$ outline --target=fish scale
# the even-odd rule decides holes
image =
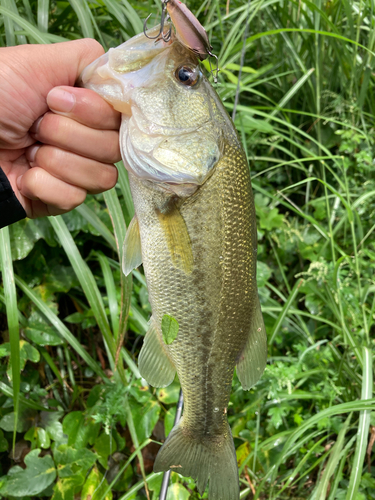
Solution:
[[[160,202],[160,193],[155,194],[131,175],[131,190],[140,227],[143,263],[148,286],[149,298],[154,317],[159,325],[164,314],[172,315],[179,322],[179,334],[174,343],[166,348],[176,368],[184,395],[184,423],[198,436],[202,433],[211,435],[222,431],[224,410],[228,403],[234,368],[239,354],[244,347],[250,327],[253,295],[257,293],[255,283],[255,258],[256,238],[255,225],[251,223],[251,216],[254,212],[249,172],[246,160],[238,142],[235,146],[227,146],[223,157],[216,167],[215,172],[196,194],[181,205],[180,212],[185,221],[192,245],[194,260],[194,270],[189,276],[173,266],[162,228],[158,222],[156,211]]]
[[[159,39],[155,42],[141,34],[96,61],[81,75],[84,85],[96,91],[124,113],[120,133],[120,145],[125,166],[128,170],[135,211],[135,216],[128,229],[124,245],[124,271],[126,275],[143,262],[153,316],[138,359],[140,374],[154,387],[164,387],[173,382],[176,370],[184,396],[184,412],[181,420],[172,430],[157,456],[154,467],[155,472],[173,470],[196,479],[198,491],[203,492],[209,482],[209,500],[239,500],[239,480],[235,450],[227,416],[233,373],[236,365],[238,378],[245,389],[250,389],[261,376],[266,362],[267,344],[256,284],[256,228],[254,204],[247,161],[235,129],[218,96],[200,70],[197,58],[172,35],[170,40]],[[164,343],[161,326],[164,315],[172,316],[179,324],[178,334],[171,344]],[[179,80],[181,70],[184,78]]]

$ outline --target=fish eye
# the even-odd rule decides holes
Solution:
[[[200,72],[198,67],[194,68],[191,68],[187,66],[182,66],[176,69],[175,75],[176,79],[181,83],[187,86],[192,87],[196,85],[199,82],[200,78]]]

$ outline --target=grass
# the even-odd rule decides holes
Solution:
[[[249,392],[243,392],[235,376],[228,414],[234,437],[240,471],[241,498],[261,499],[360,500],[375,498],[375,482],[372,446],[368,439],[375,426],[372,355],[374,350],[375,290],[373,263],[375,258],[374,91],[375,14],[372,1],[349,2],[345,0],[309,2],[267,0],[193,1],[187,3],[206,27],[220,63],[218,92],[230,114],[236,99],[235,122],[248,157],[253,180],[258,229],[258,283],[269,341],[269,365],[259,384]],[[23,221],[0,232],[0,249],[3,266],[3,284],[0,290],[0,322],[3,332],[0,410],[0,440],[1,466],[0,495],[9,496],[16,490],[8,470],[18,463],[10,453],[14,436],[17,444],[26,439],[26,449],[45,449],[52,455],[57,473],[47,488],[31,497],[67,498],[93,487],[94,499],[157,499],[162,477],[151,472],[162,428],[169,432],[179,389],[177,382],[167,389],[153,391],[144,387],[135,364],[150,313],[144,277],[138,270],[125,280],[120,271],[122,243],[126,229],[134,213],[126,173],[121,169],[118,186],[103,196],[89,197],[84,205],[65,216],[37,221]],[[140,32],[147,14],[160,12],[159,2],[115,0],[92,1],[0,0],[0,46],[22,43],[48,43],[94,35],[108,50]],[[171,498],[198,499],[193,481],[172,472]],[[59,472],[61,453],[76,477]],[[71,459],[77,448],[86,461]],[[6,376],[11,351],[12,381]],[[244,38],[247,21],[250,29]]]

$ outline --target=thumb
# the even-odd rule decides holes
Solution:
[[[104,53],[103,47],[95,40],[87,38],[78,40],[47,45],[29,45],[30,53],[26,54],[28,65],[28,71],[33,73],[34,77],[39,76],[38,80],[42,83],[40,76],[42,76],[46,85],[42,90],[45,98],[51,88],[62,85],[73,86],[79,75],[85,67]]]
[[[102,46],[93,39],[83,39],[47,45],[22,45],[14,47],[0,48],[0,66],[2,74],[2,79],[0,87],[0,147],[23,148],[35,142],[28,134],[29,129],[37,118],[47,112],[48,107],[46,98],[50,90],[57,86],[73,86],[84,68],[104,53]],[[1,131],[3,127],[7,131],[6,138],[2,137]]]

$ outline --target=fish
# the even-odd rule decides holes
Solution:
[[[105,54],[88,66],[81,75],[81,85],[95,91],[122,113],[120,144],[124,164],[127,170],[136,213],[128,228],[123,249],[123,270],[126,275],[143,263],[152,312],[150,323],[138,359],[140,374],[152,387],[165,387],[172,383],[177,373],[184,396],[184,414],[159,451],[154,464],[154,472],[173,470],[196,481],[198,491],[202,494],[209,484],[209,500],[239,500],[239,478],[235,449],[227,416],[234,369],[244,389],[248,390],[259,380],[266,365],[267,339],[257,290],[256,275],[257,241],[256,218],[248,163],[236,130],[218,95],[206,77],[197,57],[173,32],[168,40],[158,36],[155,41],[141,33]],[[170,343],[165,342],[161,325],[165,315],[173,317],[179,326],[176,338]],[[160,26],[146,32],[149,37],[157,35]]]

